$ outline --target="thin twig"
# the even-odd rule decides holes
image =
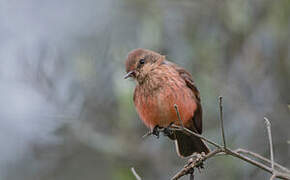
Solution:
[[[234,151],[227,148],[226,150],[225,148],[225,153],[229,155],[231,155],[238,158],[251,164],[270,173],[272,173],[272,169],[265,165],[250,158],[242,155],[238,153],[237,153]]]
[[[274,173],[274,160],[273,145],[272,141],[271,128],[271,124],[269,120],[265,117],[264,118],[268,134],[269,141],[270,151],[271,167]]]
[[[182,131],[188,134],[193,135],[200,138],[205,141],[209,143],[210,144],[211,144],[216,147],[218,148],[222,147],[220,145],[208,139],[203,136],[192,131],[184,127],[184,128],[181,127],[173,124],[173,125],[170,126],[173,127],[169,129],[180,131]]]
[[[270,180],[274,180],[276,176],[275,172],[270,178]]]
[[[143,180],[141,178],[137,173],[134,168],[133,166],[131,169],[131,170],[136,179],[137,180]]]
[[[240,148],[239,148],[234,151],[241,154],[245,154],[250,155],[254,157],[263,161],[271,164],[271,160],[268,159],[256,153]],[[274,166],[282,170],[282,171],[286,171],[285,172],[290,174],[290,170],[289,170],[285,167],[275,162],[274,161]]]
[[[224,129],[223,114],[223,110],[222,101],[223,97],[221,96],[219,96],[219,103],[220,115],[221,127],[222,133],[223,145],[225,149],[226,147],[226,142]]]
[[[181,118],[180,115],[177,104],[174,104],[174,107],[178,118],[180,122],[182,128],[184,128],[184,126]]]

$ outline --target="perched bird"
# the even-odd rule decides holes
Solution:
[[[130,77],[136,80],[137,84],[135,88],[133,100],[137,111],[144,124],[152,130],[157,127],[168,127],[170,124],[181,125],[174,107],[175,103],[178,107],[178,111],[179,111],[183,126],[197,133],[202,134],[202,110],[199,92],[194,83],[190,74],[184,69],[173,63],[166,60],[165,57],[155,52],[145,49],[135,49],[129,53],[126,62],[126,72],[125,79]],[[190,136],[180,131],[176,131],[168,137],[171,139],[175,140],[177,152],[178,156],[185,157],[189,156],[195,153],[199,153],[204,152],[206,155],[209,151],[208,148],[200,138],[194,136]]]

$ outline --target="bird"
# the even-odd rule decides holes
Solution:
[[[136,110],[139,116],[145,125],[153,131],[157,128],[168,127],[173,124],[181,126],[181,125],[196,133],[201,134],[202,132],[202,110],[200,94],[192,79],[191,74],[183,68],[172,62],[167,60],[165,56],[153,51],[146,49],[138,48],[129,52],[125,61],[126,71],[125,79],[132,78],[137,82],[134,92],[133,99]],[[181,157],[187,157],[192,155],[195,153],[208,154],[210,151],[206,144],[198,137],[186,134],[180,131],[175,131],[171,134],[167,134],[169,138],[175,141],[177,154]],[[175,105],[178,107],[178,111],[180,115],[181,123],[176,112]]]

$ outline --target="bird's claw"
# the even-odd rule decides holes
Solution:
[[[163,131],[164,135],[169,137],[173,135],[173,131],[170,129],[173,123],[174,122],[170,123],[167,127],[163,128]]]
[[[153,128],[152,133],[152,134],[156,136],[158,140],[160,132],[160,127],[157,125]]]
[[[176,136],[174,128],[172,126],[174,123],[173,122],[171,123],[165,128],[164,129],[163,131],[165,136],[166,136],[172,140],[175,140],[176,138]]]
[[[160,136],[160,132],[163,132],[164,135],[170,137],[174,134],[172,130],[170,129],[172,124],[174,123],[170,123],[167,127],[163,128],[165,127],[161,127],[157,125],[153,128],[153,130],[145,134],[143,137],[146,137],[150,135],[153,135],[157,137],[157,140]]]
[[[168,128],[164,128],[163,132],[165,136],[170,136],[174,133]]]

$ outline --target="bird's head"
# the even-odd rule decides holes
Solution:
[[[127,74],[124,77],[125,79],[131,77],[138,81],[140,83],[144,81],[144,80],[147,76],[152,70],[160,65],[165,59],[165,57],[155,52],[145,49],[144,49],[138,48],[140,49],[131,50],[133,51],[129,52],[126,60],[126,70]]]

